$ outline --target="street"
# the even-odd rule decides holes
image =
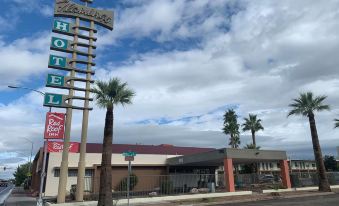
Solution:
[[[244,203],[238,203],[222,204],[218,204],[214,206],[306,206],[304,205],[311,206],[337,206],[339,201],[339,194],[332,194],[334,195],[314,196],[310,197],[310,196],[306,197],[302,197],[287,199],[281,199],[269,200],[252,202]]]

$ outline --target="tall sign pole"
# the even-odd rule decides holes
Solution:
[[[83,111],[82,129],[81,133],[81,137],[80,152],[78,166],[77,186],[76,195],[76,201],[83,201],[84,191],[84,182],[86,166],[85,160],[86,156],[86,148],[88,128],[89,111],[88,109],[84,109]],[[85,97],[86,99],[84,103],[84,108],[87,108],[89,107],[89,102],[88,100],[90,96],[90,89],[91,73],[90,73],[92,66],[89,62],[93,62],[93,58],[92,56],[94,47],[94,32],[95,28],[94,21],[90,21],[89,36],[88,58],[86,79],[86,88]],[[87,8],[87,3],[92,3],[92,1],[90,0],[82,0],[85,1],[85,5]]]
[[[62,38],[56,37],[52,37],[51,46],[51,50],[72,54],[72,59],[54,54],[49,57],[48,67],[50,68],[68,72],[70,76],[65,76],[57,74],[48,74],[46,86],[56,88],[68,90],[68,95],[55,94],[51,93],[46,93],[44,101],[44,106],[66,108],[66,115],[64,141],[64,148],[69,148],[71,133],[72,109],[83,110],[83,115],[81,139],[77,188],[76,201],[83,201],[84,180],[85,172],[85,160],[87,136],[89,111],[93,109],[89,107],[89,102],[93,100],[90,96],[90,84],[95,82],[91,79],[94,72],[91,67],[96,65],[92,60],[97,56],[92,52],[97,47],[93,44],[97,39],[94,35],[97,31],[95,28],[95,24],[99,25],[111,30],[113,29],[113,12],[87,7],[87,3],[92,3],[92,0],[80,0],[86,3],[86,7],[68,0],[55,0],[54,17],[63,17],[75,19],[75,23],[62,21],[55,19],[53,25],[53,32],[73,37],[72,41]],[[65,201],[68,173],[68,161],[69,151],[63,148],[59,180],[57,202],[64,203]],[[84,100],[84,106],[82,107],[73,105],[73,99]],[[85,88],[76,87],[74,83],[78,81],[85,82],[86,86]],[[84,97],[80,96],[75,96],[75,91],[85,92]],[[90,27],[81,25],[81,20],[89,22]],[[85,74],[87,78],[79,78],[77,74]],[[86,65],[86,69],[82,69],[78,64]],[[88,40],[88,44],[83,42],[78,39]],[[85,36],[83,31],[86,31],[90,34]],[[87,48],[86,53],[83,48]]]

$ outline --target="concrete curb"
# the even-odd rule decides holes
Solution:
[[[194,206],[206,206],[218,204],[218,205],[222,204],[239,203],[245,203],[257,201],[262,201],[278,199],[289,199],[306,197],[319,196],[324,196],[336,194],[333,192],[328,192],[322,193],[318,192],[320,193],[310,194],[293,195],[289,196],[281,196],[275,197],[277,196],[266,197],[259,199],[254,197],[250,199],[240,200],[231,200],[219,202],[204,203],[198,204],[194,204]],[[184,206],[183,204],[182,206]]]
[[[186,195],[174,196],[154,197],[146,198],[138,198],[130,199],[130,203],[133,204],[149,203],[164,202],[172,201],[189,200],[205,198],[209,198],[224,197],[232,196],[253,195],[252,191],[243,191],[241,192],[235,192],[219,193],[199,194]],[[95,206],[97,205],[97,201],[93,201],[89,202],[70,203],[56,204],[52,204],[48,203],[45,205],[50,206]],[[124,205],[127,203],[127,199],[122,199],[124,200],[119,200],[117,205]]]
[[[284,192],[289,192],[296,191],[296,188],[292,188],[288,189],[283,189],[273,190],[275,189],[267,190],[263,190],[262,193],[265,194],[275,192],[281,193]]]

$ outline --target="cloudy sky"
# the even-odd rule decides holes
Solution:
[[[333,130],[333,119],[339,117],[339,74],[338,70],[339,32],[339,0],[320,1],[312,0],[253,1],[238,0],[119,0],[102,1],[96,0],[92,6],[115,11],[115,27],[112,32],[99,28],[97,45],[96,72],[95,79],[105,80],[111,77],[118,77],[127,82],[136,93],[133,104],[125,107],[116,107],[114,143],[171,144],[182,146],[211,147],[219,148],[228,146],[228,137],[221,132],[224,111],[230,108],[234,108],[239,116],[239,123],[250,113],[257,114],[262,121],[265,130],[257,133],[257,143],[264,149],[275,149],[286,150],[291,158],[313,158],[309,127],[307,119],[303,117],[286,117],[289,109],[288,104],[302,92],[311,91],[318,95],[327,95],[326,103],[332,107],[331,111],[316,114],[316,118],[320,140],[324,154],[336,155],[335,146],[339,146],[339,130]],[[28,160],[31,144],[26,138],[34,142],[34,153],[42,146],[45,115],[47,108],[42,107],[43,97],[37,93],[21,90],[7,89],[8,84],[61,93],[66,91],[48,89],[44,86],[47,73],[61,73],[47,68],[48,54],[58,54],[49,50],[50,36],[58,36],[51,32],[53,17],[53,0],[30,0],[28,5],[27,0],[0,0],[2,10],[0,19],[0,165],[13,168],[4,172],[0,170],[0,178],[9,177],[17,165]],[[93,105],[94,109],[90,114],[89,142],[102,142],[105,111]],[[79,141],[81,128],[82,111],[73,111],[72,141]],[[241,135],[242,146],[250,142],[250,133],[244,131]]]

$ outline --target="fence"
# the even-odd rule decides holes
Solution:
[[[223,188],[223,182],[216,185],[216,180],[223,181],[223,175],[219,175],[211,174],[177,174],[173,175],[147,175],[139,176],[131,175],[130,180],[130,197],[136,197],[163,196],[184,194],[189,193],[205,193],[219,191]],[[113,181],[112,190],[114,199],[118,199],[127,197],[127,177],[123,177],[118,181]],[[85,186],[86,189],[86,183],[89,187],[91,184],[91,189],[87,188],[87,191],[90,191],[90,199],[95,200],[98,195],[100,178],[94,178],[86,177]]]
[[[318,178],[318,174],[315,172],[297,172],[295,173],[291,173],[291,181],[292,187],[303,187],[314,186],[318,186],[319,181]],[[339,185],[339,172],[326,172],[330,185]]]
[[[281,179],[278,175],[264,174],[259,174],[253,173],[251,174],[236,174],[235,177],[235,184],[236,190],[241,190],[260,191],[266,189],[277,189],[282,188],[282,183]]]

